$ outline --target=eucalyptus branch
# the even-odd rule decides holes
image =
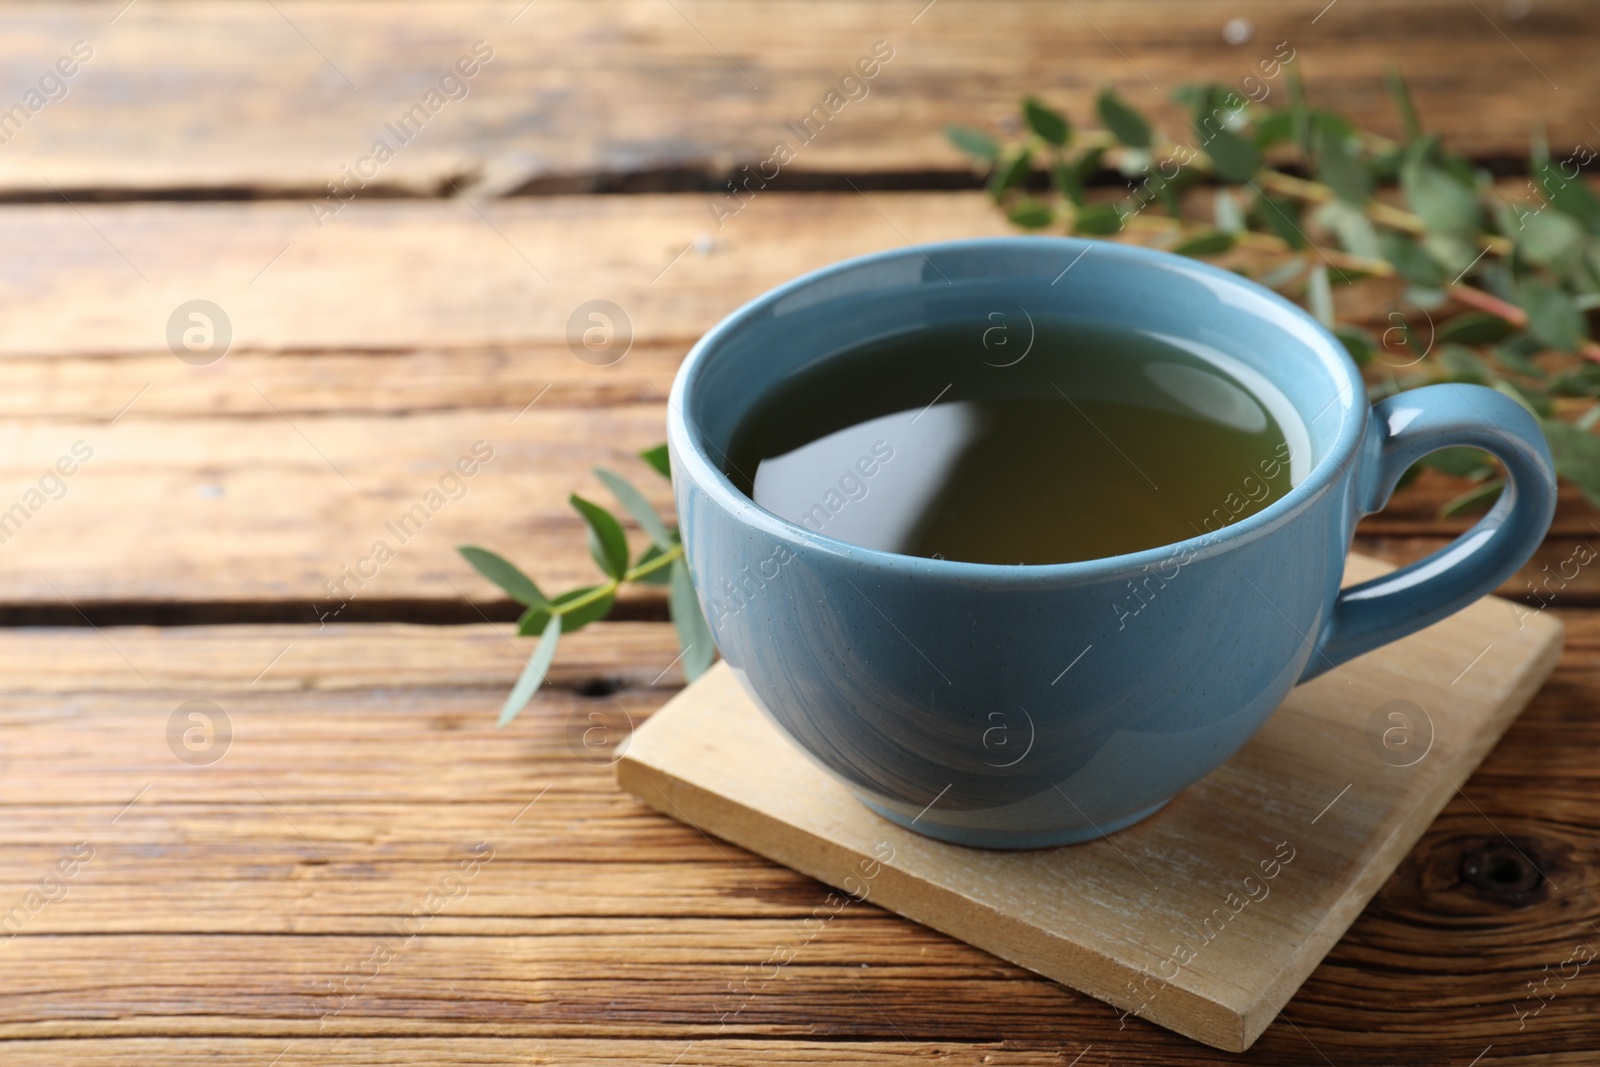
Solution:
[[[1591,336],[1590,315],[1600,309],[1600,199],[1580,173],[1597,155],[1586,146],[1553,161],[1541,135],[1535,136],[1529,162],[1529,200],[1502,197],[1491,176],[1425,133],[1402,79],[1392,73],[1387,79],[1405,134],[1400,140],[1357,129],[1343,117],[1309,103],[1294,62],[1284,61],[1288,104],[1268,109],[1216,84],[1184,87],[1174,95],[1194,115],[1184,137],[1168,137],[1108,88],[1095,101],[1102,130],[1074,131],[1064,115],[1032,96],[1021,102],[1025,134],[1005,145],[979,130],[952,127],[949,139],[988,173],[987,192],[1014,223],[1025,230],[1058,230],[1096,238],[1145,234],[1170,252],[1213,259],[1305,302],[1369,371],[1374,395],[1435,381],[1469,381],[1489,385],[1514,397],[1540,417],[1561,474],[1600,507],[1600,440],[1591,431],[1600,421],[1600,344]],[[1362,322],[1339,320],[1336,286],[1370,276],[1404,285],[1400,307],[1377,334]],[[1485,454],[1452,449],[1423,463],[1478,484],[1447,507],[1449,511],[1484,506],[1492,497],[1494,464]],[[1207,221],[1190,193],[1211,189],[1213,209]],[[1091,190],[1109,173],[1120,175],[1125,192]],[[1380,188],[1398,185],[1402,207],[1377,196]],[[1050,189],[1041,196],[1033,179],[1043,169]]]
[[[679,534],[660,519],[643,494],[622,476],[600,467],[594,473],[648,536],[651,543],[636,557],[632,557],[622,525],[609,510],[573,493],[568,499],[587,526],[591,554],[606,580],[548,598],[532,579],[498,554],[476,546],[464,545],[457,550],[479,573],[527,608],[518,622],[518,634],[541,636],[520,678],[503,705],[498,723],[504,727],[525,707],[545,681],[562,633],[570,633],[609,615],[621,586],[631,583],[669,585],[669,608],[682,650],[680,657],[687,678],[694,679],[710,665],[716,649],[692,587]],[[665,445],[646,450],[640,457],[670,481]]]

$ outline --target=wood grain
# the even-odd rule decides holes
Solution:
[[[1520,625],[1486,600],[1295,690],[1251,741],[1225,764],[1153,817],[1104,839],[1071,848],[991,853],[930,840],[875,816],[794,747],[753,702],[725,664],[686,690],[636,735],[617,767],[619,783],[649,806],[1034,970],[1151,1021],[1227,1051],[1245,1052],[1289,999],[1549,674],[1559,654],[1562,628],[1546,615]],[[1396,699],[1422,710],[1449,701],[1450,719],[1424,727],[1416,711],[1398,721],[1413,750],[1374,750],[1369,713]],[[1353,556],[1346,580],[1362,580],[1388,569]],[[1463,668],[1465,650],[1481,647],[1480,661]],[[1467,687],[1453,688],[1471,670]]]
[[[643,808],[572,751],[566,723],[574,708],[619,702],[641,721],[671,692],[626,688],[601,697],[552,688],[505,733],[491,727],[499,697],[519,668],[490,627],[284,627],[8,631],[0,639],[7,693],[1,712],[0,914],[15,906],[77,840],[93,843],[95,858],[8,943],[0,1026],[5,1061],[182,1062],[187,1047],[234,1062],[295,1042],[283,1062],[384,1063],[412,1057],[461,1062],[644,1060],[721,1063],[830,1060],[836,1045],[865,1062],[1041,1062],[1095,1064],[1303,1063],[1398,1063],[1468,1062],[1492,1042],[1499,1063],[1582,1063],[1595,1047],[1591,1022],[1600,1000],[1587,969],[1520,1030],[1514,1003],[1532,1009],[1526,989],[1586,938],[1600,828],[1600,727],[1589,712],[1600,658],[1600,622],[1589,612],[1555,612],[1568,626],[1567,650],[1551,681],[1437,820],[1276,1022],[1244,1057],[1214,1052],[1111,1009],[871,905],[850,905],[768,982],[773,950],[811,937],[806,918],[827,896],[817,883]],[[494,844],[494,860],[336,1016],[330,989],[481,840]],[[210,699],[238,715],[232,749],[208,767],[182,764],[165,745],[164,725],[183,699]],[[671,647],[665,624],[618,624],[574,637],[573,656],[598,662],[610,646]],[[238,634],[239,664],[295,645],[256,685],[221,652]],[[131,674],[106,639],[142,666],[151,686]],[[1510,880],[1463,872],[1489,861]],[[58,678],[24,676],[41,662]],[[386,686],[379,666],[405,671]]]
[[[578,519],[565,502],[569,491],[607,498],[588,470],[602,464],[629,473],[661,509],[670,507],[666,486],[632,457],[663,437],[664,397],[679,359],[694,338],[747,297],[841,256],[1006,228],[979,194],[872,193],[759,199],[703,254],[692,247],[703,207],[695,197],[561,198],[490,205],[491,225],[463,204],[357,203],[319,234],[286,204],[15,206],[0,208],[15,259],[30,269],[0,275],[0,295],[13,310],[0,323],[0,511],[19,500],[77,440],[96,451],[93,460],[7,544],[0,603],[55,622],[102,621],[117,604],[234,605],[239,617],[311,621],[349,602],[349,617],[421,618],[436,610],[510,612],[509,602],[457,560],[452,547],[469,540],[506,552],[553,590],[594,581]],[[1425,555],[1466,523],[1440,523],[1433,514],[1461,485],[1434,478],[1365,525],[1363,546],[1396,560]],[[1564,604],[1600,598],[1600,568],[1563,566],[1600,517],[1567,489],[1551,542],[1506,590],[1547,599],[1556,586],[1541,569],[1562,573]],[[181,301],[202,296],[220,304],[233,323],[234,348],[217,363],[191,366],[164,349],[166,322]],[[635,342],[616,364],[593,366],[566,347],[566,321],[579,304],[602,293],[627,311]],[[497,456],[406,545],[388,531],[477,440]],[[359,586],[345,577],[382,539],[398,555]],[[629,591],[627,601],[660,617],[659,592]],[[541,281],[515,249],[547,258],[550,282]]]
[[[1329,12],[1252,0],[1219,7],[1168,0],[1084,0],[1073,7],[1018,0],[873,3],[727,0],[556,2],[525,11],[523,0],[432,5],[281,0],[276,5],[146,0],[119,14],[120,0],[79,5],[9,4],[1,21],[7,104],[20,99],[75,40],[94,48],[60,100],[44,105],[0,153],[0,193],[42,197],[168,193],[319,198],[383,136],[397,152],[371,178],[370,194],[452,195],[456,189],[579,188],[688,178],[711,185],[740,165],[768,159],[780,139],[797,151],[785,177],[960,172],[966,164],[942,138],[948,122],[993,126],[1012,117],[1023,93],[1038,93],[1088,124],[1094,95],[1108,83],[1177,131],[1186,121],[1169,96],[1178,84],[1211,80],[1238,87],[1285,46],[1299,55],[1315,101],[1342,110],[1359,125],[1393,133],[1398,127],[1381,78],[1390,65],[1406,71],[1426,121],[1457,149],[1479,155],[1525,157],[1531,127],[1544,122],[1557,147],[1594,139],[1589,108],[1600,81],[1581,44],[1600,33],[1600,15],[1579,0],[1545,0],[1512,19],[1498,5],[1474,12],[1448,0],[1344,0]],[[409,144],[384,132],[480,40],[494,52],[461,99],[445,101]],[[895,51],[866,90],[805,145],[784,124],[806,115],[880,40]],[[1254,32],[1238,46],[1223,41],[1223,23],[1245,18]],[[1277,101],[1285,94],[1282,75],[1247,86]]]

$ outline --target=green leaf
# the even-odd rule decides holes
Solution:
[[[1296,250],[1305,248],[1308,242],[1303,232],[1302,207],[1297,201],[1268,194],[1260,197],[1253,213],[1258,225],[1263,226]]]
[[[1577,352],[1586,338],[1586,322],[1569,295],[1562,290],[1537,279],[1528,278],[1519,285],[1518,302],[1529,315],[1529,328],[1545,345],[1569,352]]]
[[[457,550],[480,574],[502,589],[518,602],[531,607],[544,606],[550,603],[532,580],[511,563],[492,551],[474,545],[461,545]]]
[[[509,724],[532,698],[544,681],[557,649],[562,628],[557,618],[551,617],[543,630],[539,642],[517,682],[507,697],[499,716],[497,727],[502,728]]]
[[[664,549],[670,549],[673,544],[671,535],[653,507],[635,487],[620,475],[605,468],[595,468],[595,474],[648,535],[654,544]]]
[[[1230,130],[1223,128],[1215,131],[1204,147],[1211,159],[1216,176],[1226,182],[1238,184],[1246,182],[1254,176],[1261,166],[1261,154],[1254,144]]]
[[[1316,171],[1318,180],[1332,188],[1342,201],[1358,207],[1364,205],[1370,197],[1372,187],[1371,178],[1361,159],[1359,146],[1349,134],[1327,120],[1319,113],[1313,136],[1317,166]]]
[[[1233,194],[1227,189],[1216,189],[1213,200],[1213,215],[1217,230],[1233,234],[1240,234],[1246,229],[1243,215]]]
[[[1032,158],[1029,149],[1023,148],[1017,152],[1009,159],[998,166],[988,184],[988,193],[996,200],[1006,191],[1022,182],[1032,170]]]
[[[1358,366],[1364,366],[1372,361],[1377,348],[1377,342],[1370,332],[1360,327],[1340,324],[1333,327],[1332,331],[1344,346]]]
[[[1052,170],[1052,181],[1058,190],[1080,208],[1086,203],[1085,188],[1088,181],[1101,167],[1105,149],[1095,148],[1083,154],[1070,163],[1060,160]]]
[[[518,624],[518,635],[525,636],[543,631],[552,617],[561,618],[563,632],[573,632],[608,615],[614,603],[615,595],[611,592],[570,611],[552,613],[548,608],[531,607],[520,618]],[[606,586],[592,585],[571,590],[554,598],[550,605],[559,609]]]
[[[1477,353],[1467,347],[1457,344],[1449,344],[1436,347],[1435,358],[1451,380],[1479,384],[1485,384],[1493,378],[1492,371]]]
[[[691,681],[698,677],[711,665],[715,652],[715,644],[691,582],[690,574],[684,560],[678,559],[671,566],[671,586],[669,594],[669,608],[683,654],[682,661],[686,678]]]
[[[1308,274],[1307,299],[1313,314],[1322,325],[1331,329],[1335,324],[1335,317],[1327,266],[1320,263],[1314,266]]]
[[[1492,474],[1495,469],[1493,457],[1479,449],[1462,446],[1452,446],[1431,453],[1423,458],[1422,462],[1427,466],[1452,476],[1479,480]]]
[[[1229,233],[1216,231],[1206,231],[1189,238],[1170,249],[1173,254],[1196,257],[1217,254],[1232,248],[1235,240],[1234,235]]]
[[[1026,122],[1033,132],[1048,143],[1058,146],[1065,146],[1070,138],[1070,125],[1063,115],[1032,97],[1026,97],[1023,102],[1023,111]]]
[[[950,125],[945,128],[946,136],[950,143],[959,150],[976,159],[992,165],[998,160],[1001,151],[998,143],[985,132],[974,128],[957,125]]]
[[[1512,235],[1522,253],[1532,262],[1548,266],[1568,258],[1580,249],[1585,239],[1585,230],[1573,217],[1550,211],[1542,211],[1522,216],[1520,233]]]
[[[670,481],[671,477],[669,452],[667,444],[662,443],[643,451],[638,455],[642,459],[662,476]]]
[[[1415,140],[1421,136],[1421,127],[1409,91],[1397,69],[1391,67],[1385,71],[1385,81],[1402,121],[1407,140]]]
[[[666,585],[670,579],[670,565],[656,570],[634,580],[640,583],[652,585]],[[648,546],[635,562],[634,569],[642,568],[665,553],[657,546],[653,544]]]
[[[1492,343],[1501,339],[1511,332],[1512,326],[1499,317],[1483,311],[1468,311],[1453,317],[1441,324],[1436,331],[1436,339],[1441,342],[1450,342],[1471,345]]]
[[[1450,518],[1460,514],[1480,510],[1486,510],[1499,496],[1506,482],[1502,476],[1489,480],[1461,494],[1442,505],[1439,511],[1439,518]]]
[[[1400,233],[1386,230],[1378,239],[1384,258],[1393,265],[1403,278],[1415,284],[1435,288],[1442,286],[1448,280],[1443,270],[1416,241]]]
[[[1534,183],[1547,202],[1557,210],[1582,222],[1592,231],[1600,233],[1600,198],[1588,184],[1581,173],[1570,178],[1562,174],[1557,164],[1545,159],[1534,163],[1531,169]]]
[[[1368,259],[1379,259],[1383,257],[1377,233],[1371,221],[1361,209],[1343,200],[1333,200],[1322,205],[1317,210],[1318,219],[1336,231],[1341,247],[1357,256]],[[1347,269],[1339,272],[1343,281],[1349,273]]]
[[[1600,366],[1592,364],[1585,365],[1562,374],[1552,381],[1550,385],[1551,392],[1565,396],[1600,397]],[[1600,411],[1600,404],[1590,410]]]
[[[1304,256],[1293,256],[1278,266],[1255,278],[1257,283],[1268,288],[1277,289],[1296,279],[1306,268],[1307,262]]]
[[[1145,119],[1136,111],[1121,100],[1110,87],[1106,87],[1100,94],[1097,103],[1097,111],[1102,123],[1121,143],[1130,147],[1144,149],[1151,145],[1151,130]]]
[[[1483,214],[1475,191],[1465,186],[1448,172],[1434,163],[1430,156],[1430,146],[1434,143],[1429,139],[1414,143],[1408,151],[1401,167],[1400,180],[1408,205],[1422,220],[1427,229],[1465,240],[1475,240],[1483,226]]]
[[[1007,212],[1008,218],[1015,224],[1026,229],[1040,229],[1048,226],[1055,220],[1055,214],[1050,205],[1038,200],[1028,198],[1016,202]]]
[[[608,510],[573,493],[569,495],[569,503],[584,517],[589,529],[589,545],[592,557],[604,572],[613,578],[621,578],[627,568],[629,553],[625,535],[618,521]]]
[[[1543,381],[1549,377],[1549,372],[1536,363],[1517,346],[1509,345],[1497,345],[1491,349],[1496,362],[1515,373]]]
[[[1074,232],[1081,235],[1107,235],[1118,232],[1123,226],[1122,215],[1115,205],[1105,204],[1093,204],[1082,209],[1077,213],[1074,223]]]
[[[1267,148],[1290,140],[1294,137],[1295,117],[1292,109],[1285,108],[1273,111],[1255,123],[1255,143],[1260,148]]]
[[[1547,418],[1541,424],[1554,459],[1557,474],[1579,487],[1591,504],[1600,507],[1600,438],[1567,423]]]

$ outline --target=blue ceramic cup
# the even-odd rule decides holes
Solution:
[[[1359,372],[1337,339],[1290,302],[1232,273],[1173,255],[1104,242],[1019,237],[951,242],[854,259],[799,278],[745,305],[713,329],[689,352],[672,388],[668,429],[677,508],[690,571],[723,658],[781,729],[881,816],[938,839],[981,847],[1028,848],[1093,839],[1141,820],[1239,750],[1296,684],[1439,620],[1491,591],[1528,559],[1549,527],[1556,499],[1552,460],[1537,423],[1519,404],[1487,388],[1457,384],[1426,387],[1370,405]],[[985,322],[996,308],[1089,319],[1202,345],[1289,428],[1294,487],[1263,510],[1226,525],[1231,497],[1198,537],[1169,546],[1077,563],[1007,566],[915,557],[854,546],[787,521],[757,506],[724,475],[724,449],[753,401],[813,362],[892,334]],[[1418,458],[1448,445],[1482,448],[1504,463],[1509,481],[1496,506],[1463,536],[1423,561],[1340,592],[1340,577],[1358,519],[1383,507],[1401,474]]]

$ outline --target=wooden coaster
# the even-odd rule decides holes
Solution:
[[[617,771],[622,787],[664,813],[1112,1004],[1119,1009],[1230,1052],[1247,1050],[1301,985],[1548,676],[1561,652],[1562,625],[1524,606],[1490,596],[1419,634],[1368,654],[1295,690],[1245,748],[1154,816],[1126,830],[1087,844],[1020,852],[973,849],[930,840],[879,818],[785,739],[720,663],[635,732]],[[1353,556],[1345,580],[1362,580],[1388,568]]]

